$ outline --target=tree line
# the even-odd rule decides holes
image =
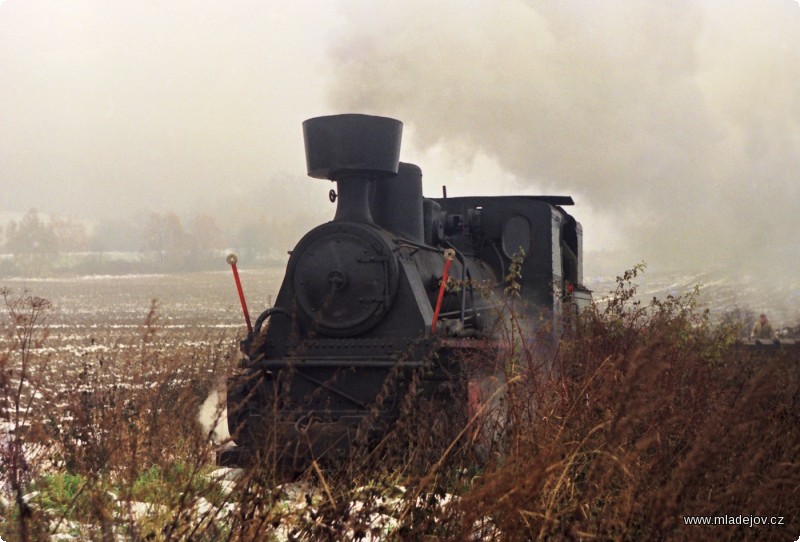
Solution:
[[[105,219],[93,223],[52,215],[46,216],[31,208],[24,216],[0,226],[0,276],[42,276],[67,273],[90,274],[186,271],[224,268],[224,255],[227,250],[236,250],[247,256],[250,263],[269,264],[279,251],[273,247],[282,245],[281,241],[291,236],[289,225],[271,223],[258,215],[224,228],[213,214],[205,213],[196,214],[185,220],[174,212],[152,212],[139,219]]]

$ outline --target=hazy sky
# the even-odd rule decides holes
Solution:
[[[172,209],[186,214],[227,204],[235,214],[239,200],[289,219],[300,210],[326,218],[333,212],[325,198],[329,183],[305,177],[301,121],[320,114],[362,112],[397,117],[406,124],[403,159],[422,166],[427,194],[438,196],[444,183],[450,195],[536,193],[572,194],[577,204],[571,210],[584,225],[588,272],[609,265],[627,265],[642,260],[661,267],[714,265],[795,270],[800,266],[800,14],[795,0],[594,1],[452,0],[262,2],[250,1],[5,0],[0,3],[0,212],[42,211],[93,219]]]

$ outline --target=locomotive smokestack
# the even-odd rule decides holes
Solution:
[[[307,119],[303,125],[308,176],[336,181],[338,190],[338,204],[334,220],[373,223],[369,205],[370,181],[394,176],[398,173],[402,130],[402,122],[391,118],[356,114],[344,114]]]

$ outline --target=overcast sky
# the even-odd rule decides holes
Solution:
[[[163,2],[115,0],[5,0],[0,3],[0,212],[20,213],[34,206],[43,212],[92,219],[174,210],[187,215],[229,202],[231,214],[243,199],[288,220],[301,211],[326,219],[333,214],[325,196],[330,184],[305,176],[301,122],[321,114],[360,112],[392,116],[405,122],[403,159],[422,166],[427,194],[438,196],[444,183],[450,195],[535,193],[572,194],[577,205],[569,210],[584,224],[588,270],[629,265],[642,260],[658,267],[721,266],[794,271],[800,266],[800,36],[800,6],[793,0],[563,1],[505,0],[294,2],[176,0]]]

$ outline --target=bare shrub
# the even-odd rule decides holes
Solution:
[[[41,377],[47,363],[47,358],[34,354],[47,338],[47,331],[44,325],[50,305],[47,300],[26,294],[15,298],[8,289],[3,288],[0,292],[3,298],[6,317],[3,321],[4,338],[7,345],[6,352],[0,352],[0,452],[0,491],[5,490],[13,497],[13,505],[5,505],[2,516],[8,519],[7,510],[15,517],[20,539],[27,541],[33,536],[40,534],[37,512],[29,506],[24,497],[26,490],[37,473],[39,465],[30,460],[34,455],[42,458],[42,449],[34,449],[36,434],[40,427],[32,412],[33,402],[41,397],[42,387]]]
[[[792,468],[800,448],[797,411],[800,399],[800,366],[796,349],[779,355],[755,356],[734,346],[737,326],[710,324],[708,312],[696,309],[696,292],[664,300],[653,299],[648,306],[635,301],[633,280],[640,269],[635,269],[618,278],[618,288],[604,309],[597,307],[583,315],[579,336],[561,344],[555,360],[556,370],[511,389],[512,394],[522,393],[521,401],[511,401],[512,409],[530,408],[537,416],[513,416],[526,421],[514,428],[515,443],[505,463],[482,473],[460,502],[460,536],[466,536],[482,518],[491,518],[506,540],[553,539],[714,539],[738,536],[764,538],[789,532],[785,526],[766,526],[750,530],[740,525],[685,527],[683,515],[728,516],[747,515],[784,516],[785,523],[797,526],[798,471]]]
[[[108,539],[120,535],[134,538],[155,536],[179,540],[218,528],[209,519],[223,509],[224,500],[215,481],[206,476],[213,468],[215,447],[197,421],[198,409],[218,379],[227,371],[232,357],[228,338],[221,338],[200,350],[178,346],[166,351],[153,340],[160,331],[155,301],[141,327],[138,344],[120,345],[113,355],[102,354],[85,358],[76,372],[67,367],[44,366],[30,348],[35,341],[39,346],[47,332],[39,326],[48,302],[28,297],[12,301],[7,292],[6,303],[14,339],[2,357],[4,379],[1,388],[13,430],[5,439],[3,451],[3,477],[15,498],[19,529],[0,528],[5,539],[31,540],[31,525],[37,525],[36,540],[54,532],[84,529],[83,535]],[[198,517],[196,505],[201,498],[208,503],[203,518]],[[36,397],[40,404],[33,404],[27,397]],[[33,429],[21,431],[27,424]]]

